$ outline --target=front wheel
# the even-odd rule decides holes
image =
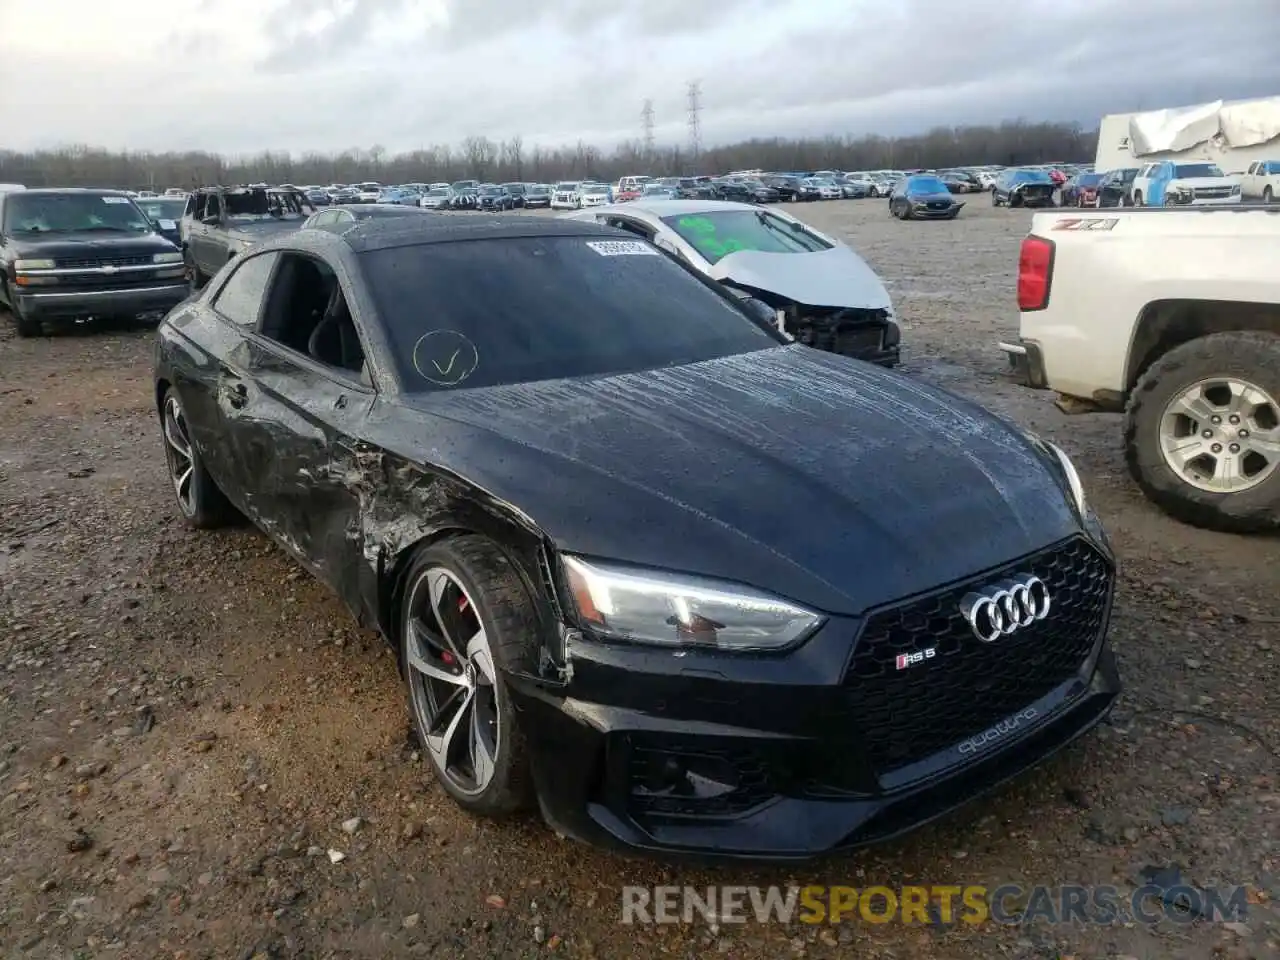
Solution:
[[[39,319],[35,319],[25,316],[16,302],[6,281],[0,281],[3,285],[6,301],[15,325],[18,336],[22,338],[40,337],[43,333],[43,324]]]
[[[227,525],[235,517],[235,510],[209,474],[192,442],[186,415],[176,390],[171,386],[165,390],[161,406],[161,420],[167,467],[183,518],[192,526],[201,529],[211,529]]]
[[[1143,194],[1139,191],[1135,191],[1133,195],[1132,205],[1137,206],[1144,206]]]
[[[1128,401],[1125,429],[1125,452],[1128,469],[1148,498],[1176,519],[1202,528],[1236,533],[1256,533],[1280,530],[1280,335],[1259,331],[1233,331],[1208,335],[1171,349],[1142,374]]]
[[[539,629],[533,606],[512,563],[490,540],[469,534],[431,545],[417,553],[406,575],[400,608],[400,655],[415,727],[437,780],[454,801],[473,814],[502,816],[528,808],[533,795],[526,744],[505,678],[510,670],[537,669],[532,645]]]
[[[1000,206],[1000,201],[997,192],[993,189],[991,192],[991,196],[992,206],[996,207]]]
[[[1264,188],[1262,195],[1263,202],[1269,204],[1273,202],[1274,198],[1272,187],[1269,185]]]

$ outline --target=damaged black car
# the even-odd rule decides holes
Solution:
[[[242,255],[161,324],[155,355],[155,398],[170,480],[183,517],[202,528],[244,515],[332,589],[397,651],[413,719],[439,784],[465,810],[492,817],[534,807],[563,835],[618,848],[727,858],[796,859],[882,840],[927,822],[1036,764],[1100,722],[1120,689],[1107,638],[1115,573],[1113,554],[1070,461],[1060,450],[941,390],[866,363],[792,343],[723,288],[633,235],[587,222],[496,215],[478,220],[404,217],[274,237]]]
[[[1000,174],[991,188],[992,206],[1005,205],[1011,207],[1055,207],[1055,193],[1057,185],[1045,170],[1029,169],[1009,169]]]

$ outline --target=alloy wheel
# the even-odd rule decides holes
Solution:
[[[1195,383],[1169,402],[1162,414],[1159,439],[1161,452],[1167,466],[1185,482],[1201,490],[1221,494],[1239,493],[1257,486],[1269,478],[1280,465],[1280,405],[1269,393],[1252,383],[1235,377],[1220,377]]]
[[[503,719],[496,688],[497,676],[489,639],[474,600],[455,574],[440,565],[426,569],[410,587],[405,605],[406,657],[412,709],[437,773],[447,777],[452,787],[467,797],[483,793],[493,779],[502,736]]]
[[[195,460],[185,415],[176,396],[172,393],[166,398],[162,420],[166,454],[172,483],[183,514],[189,518],[194,517],[196,512],[195,489]]]

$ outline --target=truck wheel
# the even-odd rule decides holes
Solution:
[[[1274,197],[1272,187],[1269,185],[1264,188],[1262,195],[1263,202],[1269,204],[1273,202]]]
[[[1252,533],[1280,530],[1280,335],[1258,331],[1236,331],[1213,334],[1182,344],[1161,357],[1141,376],[1128,401],[1125,429],[1125,456],[1130,473],[1149,498],[1170,515],[1192,525],[1225,532]]]
[[[1143,206],[1144,203],[1142,191],[1135,191],[1133,194],[1133,206]]]
[[[9,310],[13,318],[18,336],[22,338],[40,337],[43,333],[43,326],[40,320],[26,317],[21,313],[10,292],[7,282],[4,282],[5,299],[9,305]]]

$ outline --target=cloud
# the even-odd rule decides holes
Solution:
[[[0,120],[12,149],[77,142],[131,149],[210,149],[229,153],[381,146],[398,151],[482,134],[496,140],[519,134],[527,146],[585,141],[604,147],[640,136],[640,106],[652,98],[661,142],[686,139],[686,83],[701,81],[704,144],[751,137],[916,132],[932,127],[1023,117],[1094,124],[1105,113],[1279,93],[1279,27],[1274,0],[1025,0],[1014,8],[994,0],[754,0],[727,6],[720,0],[145,0],[130,0],[130,15],[81,0],[0,0],[0,70],[10,95],[0,102]]]

